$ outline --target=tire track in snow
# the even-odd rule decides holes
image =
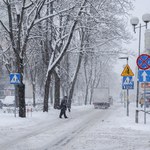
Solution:
[[[53,119],[51,123],[44,122],[47,124],[40,123],[38,128],[34,128],[34,126],[32,126],[30,130],[24,133],[19,130],[18,131],[14,131],[14,135],[16,135],[18,136],[16,137],[14,137],[13,134],[9,137],[5,139],[8,140],[0,144],[2,149],[5,150],[19,150],[23,149],[23,147],[24,143],[28,143],[28,140],[31,140],[29,139],[38,137],[37,138],[42,135],[44,136],[44,133],[50,132],[48,133],[50,134],[54,132],[59,132],[59,130],[57,131],[54,130],[59,128],[58,127],[69,124],[68,123],[68,122],[70,123],[75,120],[74,119],[62,120],[55,119],[54,121]],[[75,118],[79,118],[79,117],[83,118],[91,113],[93,113],[93,110],[88,110],[81,112],[77,112],[77,114],[73,117]],[[80,127],[82,128],[77,129],[72,131],[72,136],[76,134],[78,134],[78,132],[81,132],[84,128]],[[29,150],[33,149],[37,150],[37,148],[30,148],[30,146],[26,144],[25,150]],[[63,144],[67,143],[71,140],[69,138],[65,138],[67,139],[67,142],[60,139],[61,140]],[[87,124],[89,122],[88,120]],[[24,129],[25,128],[21,129],[24,130]],[[17,132],[19,132],[18,135]],[[44,148],[40,149],[43,150],[43,149]]]
[[[71,141],[78,135],[86,130],[91,127],[100,120],[104,120],[106,118],[110,115],[110,112],[108,111],[104,111],[96,110],[86,118],[83,122],[70,131],[69,129],[66,133],[65,133],[58,139],[56,140],[58,141],[53,141],[43,149],[46,150],[55,150],[59,149],[63,150],[63,146],[65,150],[65,146]],[[41,150],[40,148],[39,150]]]

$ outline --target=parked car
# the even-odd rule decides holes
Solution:
[[[13,107],[15,104],[15,97],[13,96],[6,96],[3,101],[3,106],[7,107],[11,106],[9,107]]]
[[[3,101],[3,112],[6,113],[6,112],[9,113],[13,113],[14,112],[15,102],[15,97],[13,96],[6,96]]]

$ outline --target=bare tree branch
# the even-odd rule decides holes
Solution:
[[[0,22],[1,24],[8,34],[10,34],[10,32],[8,28],[7,28],[4,24],[0,19]]]
[[[62,13],[70,10],[74,8],[75,6],[72,7],[68,9],[65,9],[56,13],[52,14],[49,15],[42,18],[38,19],[34,22],[34,25],[42,21],[55,16]]]

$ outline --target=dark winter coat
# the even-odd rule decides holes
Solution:
[[[60,109],[65,110],[67,109],[67,101],[66,100],[62,100],[61,102]]]

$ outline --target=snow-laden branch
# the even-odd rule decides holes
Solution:
[[[51,70],[51,65],[54,59],[54,55],[55,57],[54,53],[53,51],[49,62],[48,70],[46,74],[46,81],[48,76],[49,70]]]
[[[29,8],[34,4],[33,1],[29,1],[31,2],[22,8],[24,9],[28,9]]]
[[[53,59],[50,59],[49,64],[48,71],[47,69],[46,81],[48,76],[48,75],[51,70],[53,70],[57,63],[62,59],[64,54],[67,50],[72,39],[73,33],[77,24],[78,20],[78,18],[82,13],[83,8],[86,4],[87,0],[84,0],[77,14],[77,16],[73,23],[69,33],[67,41],[64,47],[57,58],[52,62],[51,60]]]
[[[118,37],[115,37],[108,39],[102,43],[98,44],[93,45],[95,46],[88,47],[88,49],[91,49],[96,47],[100,47],[109,43],[110,42],[111,42],[117,39],[120,39],[120,36],[116,36]]]
[[[34,22],[34,25],[42,21],[55,16],[62,13],[70,10],[74,8],[75,6],[72,7],[67,9],[65,9],[63,10],[53,14],[48,15],[42,18],[38,19]]]
[[[108,39],[102,43],[98,44],[93,45],[95,46],[86,47],[86,50],[83,50],[83,52],[94,52],[94,53],[97,51],[89,50],[87,49],[93,49],[94,48],[103,46],[109,43],[110,42],[111,42],[121,37],[114,37],[109,39]],[[75,51],[73,50],[78,49],[78,47],[74,48],[73,48],[69,50],[66,51],[68,52],[75,53],[79,53],[79,51]],[[98,51],[96,52],[100,52],[102,51]]]
[[[7,6],[8,4],[8,0],[7,2],[4,0],[3,1]]]
[[[7,28],[4,24],[0,19],[0,22],[1,24],[8,34],[10,34],[10,32],[8,28]]]
[[[56,49],[57,44],[68,36],[70,34],[66,34],[60,38],[55,42],[55,46],[54,46]]]
[[[15,4],[15,7],[17,15],[20,15],[20,11],[17,4]]]
[[[50,1],[45,3],[45,5],[49,5],[51,3],[56,1],[57,0],[52,0]]]
[[[26,23],[27,25],[27,29],[31,29],[29,28],[33,27],[34,23],[37,18],[38,14],[41,10],[41,9],[43,6],[45,2],[45,0],[42,0],[44,1],[40,1],[37,5],[36,3],[35,5],[30,11],[27,15]],[[30,17],[34,11],[35,11],[34,17],[33,15],[31,22],[30,20],[30,24],[28,23],[30,19]]]

